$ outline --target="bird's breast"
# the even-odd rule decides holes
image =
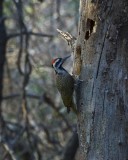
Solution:
[[[70,88],[71,90],[74,89],[74,81],[73,77],[69,74],[66,75],[56,75],[56,84],[58,89],[61,90],[61,91],[66,89],[68,91]]]

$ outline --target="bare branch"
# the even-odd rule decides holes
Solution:
[[[55,36],[52,34],[39,33],[31,32],[33,31],[29,31],[25,32],[27,31],[23,31],[19,33],[9,34],[7,37],[7,39],[15,38],[16,37],[21,36],[21,34],[24,35],[34,36],[43,37],[49,37],[50,38]]]
[[[18,93],[14,93],[16,94],[7,95],[2,97],[3,100],[6,100],[14,98],[19,97],[22,95]],[[29,98],[33,98],[39,100],[40,98],[40,96],[39,95],[29,94],[29,93],[25,95]]]
[[[10,146],[6,143],[2,143],[3,145],[3,146],[7,152],[11,157],[12,160],[18,160]]]
[[[62,38],[68,42],[68,45],[72,46],[71,47],[71,49],[74,45],[76,40],[76,38],[69,33],[68,32],[64,32],[59,29],[56,30],[60,33],[60,34]]]
[[[3,133],[4,125],[4,121],[2,107],[2,103],[3,89],[3,85],[4,69],[5,62],[6,56],[5,58],[6,52],[6,48],[7,42],[6,37],[7,35],[4,21],[3,10],[4,5],[3,7],[3,5],[4,1],[0,1],[0,38],[1,36],[0,41],[0,135],[4,134]]]
[[[76,132],[74,133],[73,133],[66,146],[64,150],[64,151],[63,159],[61,160],[74,160],[75,156],[76,153],[79,145],[78,136],[77,132]]]

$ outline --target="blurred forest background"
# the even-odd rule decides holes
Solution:
[[[64,40],[58,36],[57,28],[70,33],[76,36],[77,30],[79,6],[79,0],[1,0],[0,3],[0,160],[58,160],[63,159],[68,160],[68,158],[72,160],[78,147],[78,141],[76,131],[76,118],[73,113],[67,114],[66,109],[63,104],[55,85],[54,72],[51,66],[51,60],[56,57],[64,57],[70,53],[70,48]]]

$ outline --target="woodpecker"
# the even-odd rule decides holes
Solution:
[[[60,58],[53,59],[52,64],[53,67],[55,71],[56,75],[56,85],[58,89],[59,93],[60,92],[63,102],[65,106],[66,108],[67,106],[67,112],[69,113],[71,108],[76,114],[77,112],[73,99],[74,86],[75,82],[74,78],[67,72],[68,71],[64,69],[62,65],[64,64],[64,62],[71,56],[66,56],[68,57]]]

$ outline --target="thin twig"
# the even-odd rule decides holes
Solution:
[[[3,146],[8,153],[11,157],[12,160],[18,160],[13,151],[11,148],[12,147],[8,147],[10,146],[6,143],[2,143],[3,145]]]
[[[23,32],[10,34],[7,36],[7,39],[15,38],[16,37],[21,36],[21,34],[24,35],[34,36],[43,37],[51,37],[49,38],[56,36],[52,34],[38,33],[30,31],[25,32],[27,31],[21,31]]]

